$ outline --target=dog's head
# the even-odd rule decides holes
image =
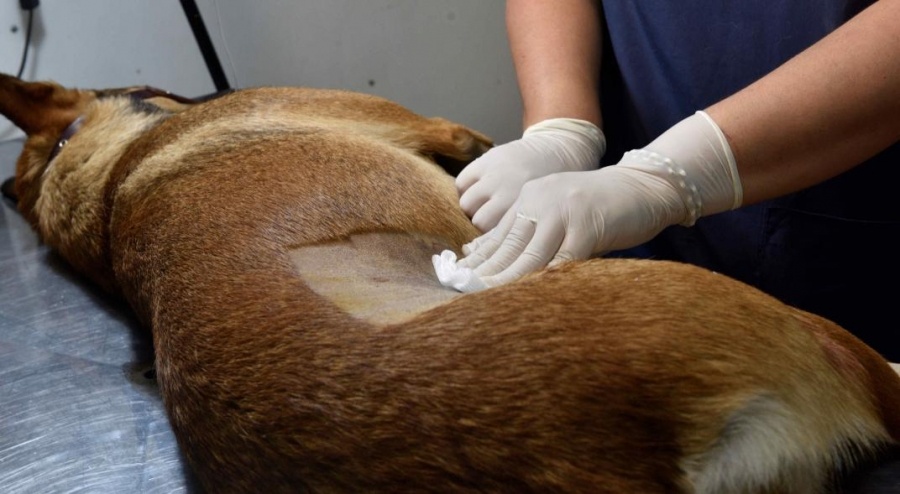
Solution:
[[[114,164],[134,138],[159,121],[198,102],[145,86],[97,90],[67,88],[53,82],[26,82],[11,76],[0,74],[0,113],[25,132],[27,138],[17,162],[12,188],[4,183],[4,192],[16,201],[19,210],[43,240],[58,250],[73,264],[107,289],[111,287],[111,277],[105,264],[104,241],[105,229],[104,214],[106,186]]]
[[[11,76],[0,74],[0,113],[27,134],[27,141],[17,163],[14,194],[25,216],[33,221],[32,211],[38,193],[36,184],[50,160],[52,152],[63,133],[79,116],[90,102],[97,98],[96,92],[68,89],[51,82],[25,82]]]
[[[144,112],[179,112],[198,102],[152,88],[144,86],[97,90],[87,90],[67,88],[50,81],[27,82],[5,74],[0,74],[0,113],[25,133],[27,137],[23,150],[18,160],[13,185],[7,192],[17,202],[22,213],[37,228],[37,219],[34,214],[35,205],[38,199],[41,180],[53,160],[68,140],[84,123],[85,114],[93,102],[127,95],[132,110]]]

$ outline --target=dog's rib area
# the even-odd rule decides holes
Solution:
[[[298,272],[310,288],[354,317],[379,325],[401,322],[429,309],[462,295],[440,285],[434,276],[430,258],[432,254],[450,248],[449,244],[438,239],[402,233],[368,233],[355,235],[345,240],[301,247],[290,250],[289,255]]]

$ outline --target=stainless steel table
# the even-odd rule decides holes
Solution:
[[[199,493],[179,453],[151,373],[152,351],[150,339],[131,317],[129,309],[76,276],[61,259],[39,243],[34,233],[8,200],[0,208],[0,494],[90,493],[94,494]],[[894,459],[865,467],[849,478],[843,491],[848,494],[877,494],[900,493],[900,453]],[[0,181],[12,176],[21,141],[0,142]]]
[[[152,352],[150,338],[136,325],[126,307],[77,277],[62,260],[41,243],[10,202],[5,200],[0,210],[0,494],[62,493],[197,493],[180,455],[150,371]],[[0,181],[12,176],[21,141],[0,142]]]

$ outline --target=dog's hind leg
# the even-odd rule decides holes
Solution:
[[[421,151],[433,159],[450,174],[456,176],[464,166],[488,150],[492,145],[490,138],[476,131],[440,118],[430,118],[427,125],[419,129],[419,135],[422,140],[422,146]]]

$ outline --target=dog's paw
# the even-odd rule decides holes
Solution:
[[[484,134],[462,125],[454,123],[442,118],[437,117],[429,119],[438,130],[435,149],[432,155],[435,161],[450,174],[455,176],[470,162],[483,154],[493,146],[493,140]]]

